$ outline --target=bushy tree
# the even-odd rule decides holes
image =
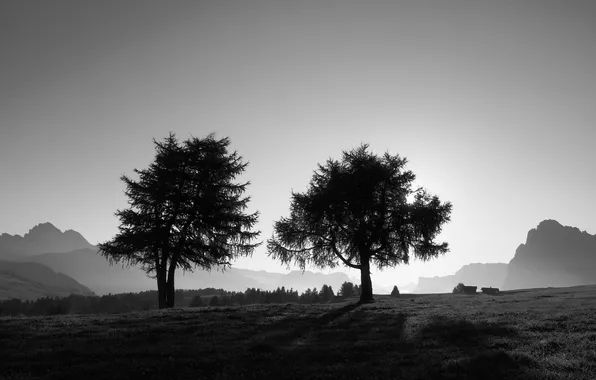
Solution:
[[[323,302],[329,302],[333,300],[335,295],[334,294],[332,287],[324,284],[319,293],[319,297],[322,303]]]
[[[236,152],[228,153],[229,138],[217,139],[211,134],[202,139],[193,137],[179,144],[174,134],[170,134],[163,142],[154,141],[156,152],[154,161],[144,170],[134,170],[140,179],[134,180],[126,176],[120,177],[125,184],[130,207],[116,212],[120,220],[119,233],[112,240],[99,245],[99,251],[111,264],[138,265],[149,275],[157,280],[159,308],[173,307],[175,300],[174,278],[177,268],[192,272],[196,266],[210,271],[214,267],[224,269],[230,266],[233,259],[239,256],[250,255],[258,244],[251,243],[260,233],[251,231],[258,218],[258,212],[250,214],[245,213],[250,197],[242,197],[249,182],[237,183],[234,179],[243,172],[247,166]]]
[[[396,297],[400,295],[400,293],[397,286],[394,286],[391,293],[391,296]]]
[[[452,293],[457,294],[461,294],[465,293],[465,285],[462,283],[458,283],[454,288],[452,292]]]
[[[329,159],[325,165],[319,165],[313,176],[307,191],[303,193],[292,192],[289,218],[283,217],[275,222],[273,236],[267,243],[269,255],[287,265],[296,264],[304,271],[307,264],[320,268],[329,267],[333,268],[341,264],[359,270],[361,275],[361,303],[373,300],[373,293],[370,272],[371,263],[381,269],[409,263],[410,255],[422,260],[428,260],[448,251],[448,243],[436,243],[435,239],[441,231],[443,224],[450,220],[451,203],[441,203],[437,196],[432,196],[421,188],[415,190],[411,187],[415,177],[413,172],[404,169],[407,159],[387,153],[380,157],[368,151],[368,145],[364,144],[351,151],[344,151],[341,161]]]
[[[341,286],[339,293],[340,296],[346,298],[353,297],[351,296],[355,295],[354,288],[354,284],[351,282],[344,282]]]

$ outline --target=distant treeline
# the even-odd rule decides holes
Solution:
[[[22,315],[27,316],[46,315],[120,313],[158,309],[158,295],[156,290],[134,293],[111,294],[102,296],[91,296],[71,295],[67,297],[46,297],[31,301],[23,301],[16,299],[0,301],[0,316],[15,316]],[[221,289],[209,288],[194,290],[176,290],[176,307],[192,307],[223,306],[280,303],[299,303],[303,304],[326,303],[345,300],[347,298],[360,295],[360,287],[350,282],[344,282],[336,296],[331,286],[324,285],[320,290],[310,288],[300,294],[295,290],[282,287],[272,291],[250,288],[243,292],[234,292]]]

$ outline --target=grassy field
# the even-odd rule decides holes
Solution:
[[[499,296],[475,295],[402,295],[397,299],[379,295],[373,304],[357,305],[352,302],[328,305],[300,305],[294,304],[188,309],[109,315],[0,318],[0,379],[7,379],[229,379],[585,379],[596,380],[596,286],[504,292]]]

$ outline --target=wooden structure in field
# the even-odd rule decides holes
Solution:
[[[469,294],[476,294],[477,288],[477,286],[464,286],[464,293]]]
[[[494,288],[490,287],[488,288],[485,287],[481,288],[482,292],[486,294],[497,294],[499,292],[499,288]]]

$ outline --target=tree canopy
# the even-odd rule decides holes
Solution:
[[[315,172],[305,193],[291,192],[290,217],[283,217],[274,223],[273,237],[267,241],[268,255],[287,265],[297,264],[303,271],[308,264],[321,268],[342,265],[361,271],[361,302],[367,302],[373,300],[370,273],[371,262],[380,269],[409,263],[411,255],[424,261],[448,252],[448,243],[434,242],[445,223],[449,221],[452,207],[450,202],[442,203],[437,196],[429,194],[424,188],[413,189],[414,173],[404,169],[408,159],[386,153],[382,157],[369,152],[367,143],[349,151],[343,151],[342,161],[330,159]]]
[[[190,272],[196,267],[209,270],[215,267],[223,269],[230,266],[233,259],[242,255],[250,255],[260,243],[251,243],[261,232],[252,230],[258,219],[258,212],[245,213],[250,197],[243,197],[243,193],[250,182],[238,183],[234,181],[248,166],[236,152],[228,152],[229,138],[216,139],[213,133],[202,139],[193,137],[180,143],[171,132],[161,143],[153,139],[156,151],[155,159],[146,170],[133,170],[139,177],[138,181],[125,176],[120,177],[126,185],[126,194],[130,207],[115,213],[120,220],[119,233],[111,240],[99,245],[99,250],[111,264],[138,265],[149,275],[157,279],[160,308],[173,307],[175,294],[174,279],[177,267]]]

